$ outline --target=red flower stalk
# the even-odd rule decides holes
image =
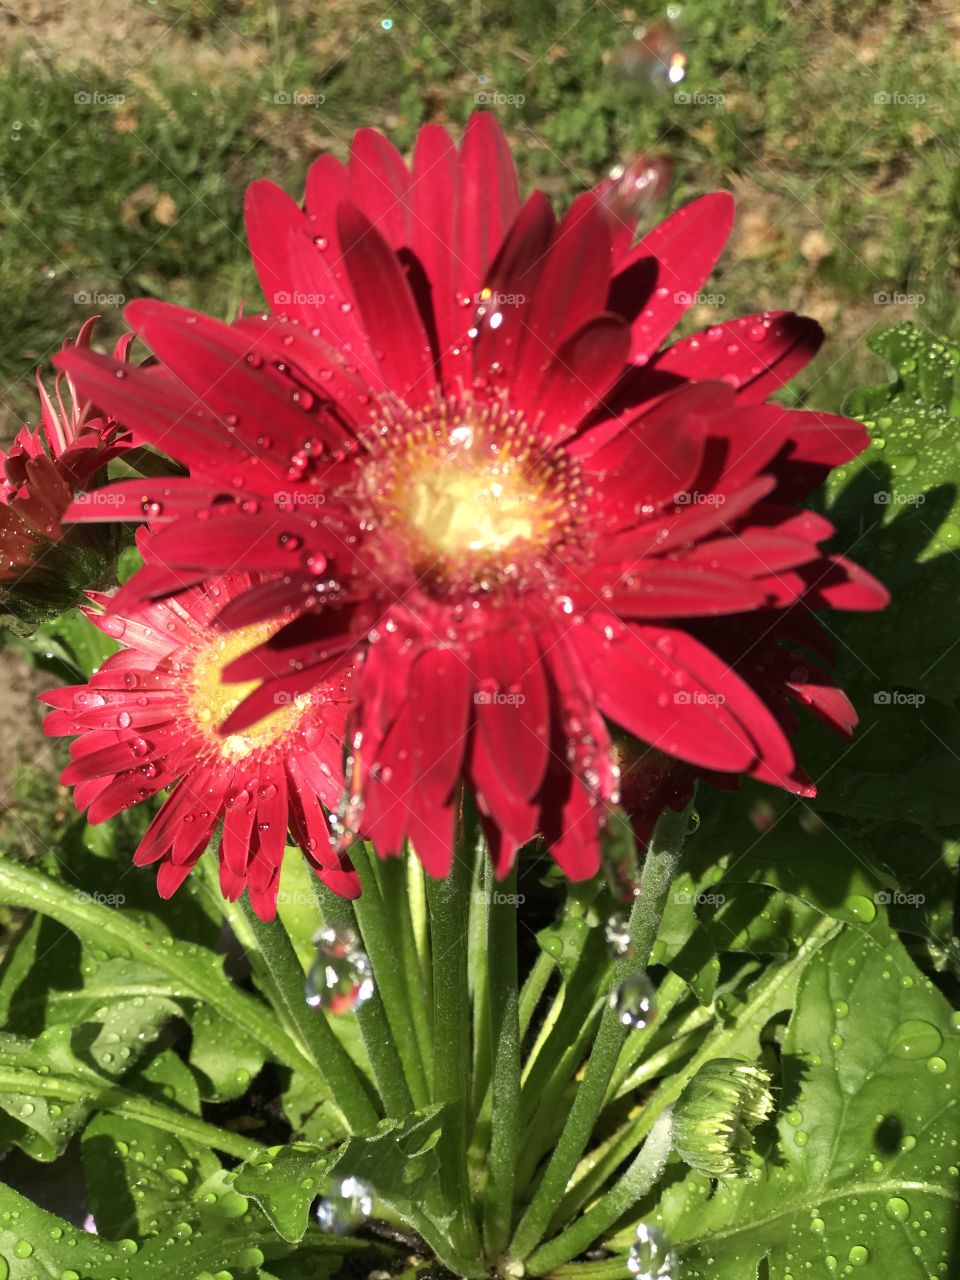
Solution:
[[[222,733],[238,734],[271,710],[278,695],[303,696],[350,658],[357,660],[348,815],[384,854],[399,852],[407,837],[432,875],[449,869],[461,779],[476,797],[499,872],[537,831],[571,878],[595,874],[606,807],[618,791],[607,721],[696,770],[753,776],[797,792],[812,788],[793,757],[786,700],[803,701],[844,731],[856,717],[823,671],[792,679],[780,648],[822,649],[813,610],[882,608],[887,594],[869,575],[820,546],[834,531],[824,518],[796,507],[830,470],[866,447],[863,426],[840,417],[764,403],[818,348],[819,326],[783,312],[743,317],[663,348],[664,340],[712,271],[732,223],[731,197],[711,194],[678,210],[634,245],[630,220],[610,214],[607,185],[579,196],[559,222],[541,192],[521,204],[506,139],[489,116],[474,116],[459,151],[441,127],[420,130],[410,170],[381,134],[359,131],[347,166],[325,155],[310,168],[303,209],[269,182],[251,187],[246,214],[252,252],[274,314],[226,324],[173,306],[136,302],[126,314],[162,365],[133,371],[87,351],[65,354],[59,363],[134,430],[190,468],[190,478],[115,486],[116,515],[158,523],[148,563],[109,607],[123,612],[233,566],[273,575],[230,602],[218,616],[225,627],[276,626],[269,639],[225,667],[226,680],[264,683],[227,717]],[[77,506],[72,519],[103,516]]]
[[[326,814],[320,805],[336,806],[343,785],[342,744],[348,701],[349,669],[297,696],[278,695],[273,710],[247,731],[223,736],[217,729],[244,695],[245,688],[220,682],[223,667],[277,630],[270,621],[228,633],[214,626],[216,612],[258,583],[259,578],[237,571],[136,611],[136,616],[102,612],[111,598],[91,592],[95,607],[83,610],[96,626],[126,646],[108,658],[85,685],[57,689],[41,697],[55,709],[43,723],[47,735],[77,735],[62,781],[75,787],[75,803],[96,824],[166,789],[172,788],[134,855],[137,866],[159,862],[158,890],[166,898],[180,886],[222,822],[220,877],[224,897],[235,901],[247,887],[254,910],[265,920],[275,915],[279,873],[289,830],[324,883],[343,896],[356,896],[360,885],[348,862],[331,850]]]
[[[78,603],[84,589],[97,581],[117,552],[117,540],[112,531],[79,527],[61,529],[61,519],[73,500],[96,502],[97,493],[88,491],[105,478],[104,466],[131,446],[130,436],[111,418],[81,399],[70,375],[58,372],[51,397],[37,372],[41,420],[35,430],[25,426],[16,436],[8,452],[0,452],[0,601],[13,618],[34,623]],[[74,341],[64,343],[64,351],[88,349],[97,317],[85,321]],[[124,363],[134,335],[126,335],[114,348],[114,359]]]

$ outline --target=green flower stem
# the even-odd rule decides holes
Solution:
[[[353,1132],[372,1132],[379,1118],[370,1098],[364,1078],[333,1033],[324,1016],[311,1009],[304,997],[304,973],[285,928],[279,918],[269,923],[260,920],[245,894],[240,900],[240,909],[265,965],[269,971],[281,1004],[277,1011],[281,1019],[294,1027],[326,1083],[333,1100]]]
[[[407,990],[408,1005],[411,1012],[419,1062],[426,1084],[426,1094],[430,1097],[433,1044],[431,1020],[431,994],[424,956],[419,952],[413,917],[412,903],[416,896],[411,890],[408,863],[417,861],[410,854],[402,858],[387,858],[380,863],[380,876],[384,908],[393,925],[401,970]]]
[[[606,1163],[607,1154],[634,1131],[642,1108],[638,1106],[626,1124],[619,1127],[606,1140],[589,1150],[579,1163],[570,1181],[569,1187],[558,1207],[551,1223],[559,1224],[568,1221],[582,1209],[583,1205],[595,1198],[611,1170]],[[700,1046],[708,1032],[708,1024],[696,1031],[691,1031],[668,1043],[640,1065],[631,1077],[628,1085],[621,1090],[617,1097],[622,1097],[661,1075],[670,1067],[679,1064],[684,1065]],[[595,1176],[599,1167],[604,1170],[604,1177]]]
[[[586,1072],[550,1162],[514,1237],[510,1252],[514,1261],[525,1261],[539,1244],[572,1174],[589,1141],[628,1033],[609,1002],[605,1007]],[[632,951],[616,965],[615,976],[617,982],[646,970],[666,904],[669,889],[676,874],[687,831],[689,810],[679,814],[667,809],[658,822],[643,868],[639,893],[630,916]]]
[[[476,843],[461,830],[450,873],[444,879],[427,879],[427,902],[430,925],[433,972],[434,1051],[433,1072],[433,1102],[448,1105],[447,1117],[438,1147],[441,1171],[441,1194],[449,1211],[455,1215],[449,1234],[454,1248],[463,1256],[479,1256],[479,1234],[472,1207],[467,1169],[466,1148],[467,1121],[466,1106],[470,1083],[470,1015],[467,966],[468,950],[469,898],[472,882],[472,866]]]
[[[483,1115],[485,1101],[492,1098],[491,1082],[493,1051],[490,1033],[492,995],[488,958],[490,921],[495,881],[492,875],[487,876],[488,856],[485,844],[478,849],[470,898],[468,934],[468,991],[473,1014],[471,1094],[468,1104],[468,1115],[473,1121],[472,1143],[485,1153],[489,1139],[489,1116]]]
[[[429,1097],[425,1070],[405,973],[404,958],[393,929],[381,888],[373,874],[372,861],[378,861],[370,846],[358,841],[351,850],[350,856],[361,878],[364,893],[352,904],[366,951],[372,963],[375,979],[413,1104],[413,1108],[425,1107]],[[387,868],[384,862],[379,868],[382,872]],[[418,1003],[422,1005],[423,997],[421,991]]]
[[[381,953],[381,965],[373,961],[374,991],[354,1012],[382,1102],[388,1115],[398,1117],[407,1116],[414,1108],[403,1065],[386,1011],[380,989],[381,976],[390,970],[388,984],[397,977],[395,960],[385,960]],[[336,929],[364,935],[353,903],[334,894],[322,885],[318,894],[324,921]],[[368,878],[364,883],[364,896],[367,892]]]
[[[641,1150],[615,1186],[594,1206],[557,1237],[535,1251],[528,1260],[526,1268],[528,1274],[543,1275],[577,1257],[606,1232],[653,1188],[663,1171],[670,1153],[672,1137],[672,1115],[667,1110],[658,1118]]]
[[[558,1127],[569,1108],[563,1107],[563,1098],[581,1063],[596,1032],[602,1007],[595,1006],[571,1023],[569,1019],[565,1021],[570,1028],[568,1046],[561,1051],[558,1047],[556,1060],[548,1053],[541,1061],[551,1061],[554,1069],[547,1079],[528,1082],[524,1087],[523,1100],[526,1109],[533,1105],[532,1115],[527,1120],[518,1176],[521,1187],[529,1186],[542,1155],[554,1144]],[[558,1028],[562,1027],[564,1022],[558,1022]]]
[[[498,1258],[508,1242],[511,1230],[520,1137],[520,1046],[517,942],[516,867],[498,887],[492,865],[487,857],[484,882],[489,904],[487,939],[489,1005],[489,1039],[492,1062],[492,1106],[488,1177],[484,1205],[483,1237],[487,1256]]]
[[[555,961],[545,952],[541,951],[526,978],[520,993],[519,1006],[519,1027],[521,1040],[525,1037],[539,1002],[545,991],[555,967]]]
[[[261,1144],[121,1087],[95,1078],[76,1079],[56,1074],[41,1075],[37,1071],[4,1065],[0,1070],[0,1092],[31,1097],[45,1097],[87,1106],[97,1111],[121,1115],[176,1136],[187,1142],[226,1153],[242,1160],[251,1160],[264,1150]]]

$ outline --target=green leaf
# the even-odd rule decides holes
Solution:
[[[35,910],[59,919],[81,938],[93,940],[103,953],[147,964],[166,980],[173,980],[180,995],[203,1001],[239,1031],[257,1041],[275,1060],[292,1066],[313,1077],[321,1094],[325,1088],[320,1074],[302,1050],[279,1025],[270,1008],[260,1000],[236,987],[223,973],[223,960],[204,947],[144,931],[143,920],[91,898],[22,864],[0,859],[0,901]]]
[[[829,514],[838,527],[840,543],[886,584],[893,594],[892,606],[881,615],[859,614],[831,615],[830,626],[841,638],[841,669],[859,674],[870,693],[894,693],[898,688],[915,689],[952,704],[960,694],[960,652],[954,649],[955,631],[952,606],[960,593],[960,352],[946,340],[937,340],[906,322],[869,340],[869,346],[895,368],[893,383],[852,393],[844,409],[865,421],[874,444],[856,459],[832,473],[826,485]]]
[[[312,1201],[322,1192],[325,1181],[333,1177],[355,1177],[371,1184],[377,1199],[403,1215],[411,1215],[424,1203],[427,1187],[438,1171],[434,1147],[440,1135],[445,1107],[433,1106],[402,1120],[390,1119],[380,1122],[377,1133],[368,1137],[351,1137],[332,1153],[313,1144],[299,1143],[270,1149],[238,1171],[235,1182],[238,1191],[256,1201],[284,1239],[295,1243],[303,1238]]]
[[[193,1200],[184,1202],[181,1216],[143,1244],[131,1238],[115,1240],[81,1232],[36,1205],[0,1183],[0,1275],[6,1280],[130,1280],[200,1280],[205,1277],[221,1280],[226,1270],[233,1280],[267,1280],[268,1276],[287,1277],[308,1276],[320,1280],[340,1274],[346,1254],[377,1256],[383,1248],[367,1241],[345,1238],[333,1240],[314,1230],[296,1249],[279,1239],[264,1216],[247,1199],[230,1188],[220,1170],[199,1186]]]
[[[42,623],[24,644],[46,667],[61,671],[69,680],[84,681],[97,669],[107,657],[119,648],[118,643],[92,624],[79,609],[72,608],[50,621]]]
[[[0,1182],[0,1274],[7,1280],[58,1280],[65,1275],[93,1277],[104,1258],[104,1245],[97,1237],[76,1229],[55,1216],[40,1209],[15,1191]]]
[[[920,975],[893,933],[880,941],[848,928],[813,956],[805,972],[783,1049],[783,1085],[779,1130],[779,1157],[751,1178],[715,1188],[709,1180],[693,1173],[667,1190],[658,1210],[690,1280],[743,1280],[767,1258],[770,1276],[802,1275],[821,1280],[841,1272],[875,1278],[939,1275],[949,1258],[960,1193],[960,1177],[949,1153],[957,1148],[955,1110],[960,1079],[960,1031],[940,993]]]

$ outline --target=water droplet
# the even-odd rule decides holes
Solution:
[[[908,1202],[902,1198],[898,1197],[892,1197],[886,1201],[885,1209],[888,1217],[896,1221],[904,1221],[908,1219],[910,1211]]]
[[[307,1002],[311,1007],[322,1008],[333,1014],[356,1010],[373,995],[374,985],[369,958],[361,948],[357,935],[351,930],[339,930],[327,927],[315,936],[316,955],[305,981],[305,993]]]
[[[911,1019],[902,1022],[892,1031],[888,1040],[888,1049],[896,1057],[908,1059],[926,1059],[935,1054],[942,1044],[942,1036],[935,1026],[923,1020]]]
[[[614,957],[625,957],[631,952],[631,938],[628,917],[622,913],[617,913],[607,920],[604,927],[604,935],[609,949]]]
[[[317,1223],[322,1231],[343,1234],[348,1233],[373,1212],[373,1188],[366,1182],[356,1177],[348,1177],[335,1182],[329,1192],[319,1203],[316,1210]]]
[[[659,1230],[641,1222],[637,1228],[634,1242],[630,1250],[627,1262],[628,1271],[639,1280],[673,1280],[677,1273],[677,1260],[664,1235]]]
[[[13,1250],[14,1256],[18,1259],[26,1259],[33,1255],[33,1246],[28,1240],[18,1240],[14,1246]]]
[[[868,1261],[870,1256],[869,1251],[865,1246],[859,1245],[854,1245],[850,1250],[848,1254],[848,1261],[852,1266],[859,1267],[864,1266]]]
[[[657,1016],[657,1003],[656,990],[651,981],[645,974],[637,974],[629,977],[615,987],[609,997],[610,1007],[615,1010],[618,1020],[622,1025],[631,1029],[642,1029],[651,1023]]]

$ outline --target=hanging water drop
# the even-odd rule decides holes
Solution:
[[[627,1263],[628,1272],[640,1280],[674,1280],[677,1275],[677,1262],[676,1257],[662,1232],[641,1222],[637,1227],[635,1240],[630,1250]]]
[[[644,974],[634,974],[615,986],[610,995],[609,1000],[610,1007],[614,1010],[621,1025],[632,1030],[646,1028],[657,1016],[657,1003],[656,990],[650,979]]]
[[[607,920],[604,927],[604,934],[609,950],[614,957],[619,958],[627,956],[631,950],[631,938],[628,917],[623,913],[617,913]]]
[[[351,930],[328,927],[317,933],[314,939],[317,954],[305,980],[305,998],[310,1007],[326,1009],[331,1015],[357,1010],[372,996],[374,989],[371,964],[367,955],[362,949],[357,935]]]
[[[367,1182],[355,1177],[347,1177],[334,1183],[329,1192],[319,1203],[316,1210],[316,1221],[322,1231],[338,1234],[345,1234],[355,1229],[363,1220],[371,1215],[373,1208],[373,1189]]]

